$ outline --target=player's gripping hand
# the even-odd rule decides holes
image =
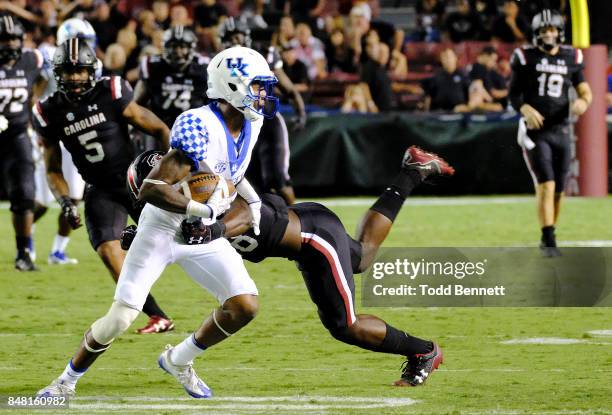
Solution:
[[[217,221],[211,225],[204,224],[202,220],[198,218],[198,220],[192,221],[186,219],[181,222],[181,231],[186,244],[191,245],[206,244],[223,236],[225,232],[225,226],[222,221]]]
[[[64,195],[59,201],[61,208],[62,214],[67,220],[72,229],[76,229],[82,226],[81,219],[80,215],[76,206],[70,198]]]
[[[534,108],[528,104],[523,104],[520,109],[520,113],[524,118],[528,129],[535,130],[542,128],[544,121],[544,117]]]
[[[247,202],[251,213],[252,218],[252,222],[251,222],[255,236],[260,234],[260,230],[259,226],[261,218],[261,208],[262,204],[261,200],[254,200],[256,201]]]
[[[571,107],[571,111],[573,115],[577,116],[581,116],[587,110],[589,105],[588,104],[586,100],[582,98],[578,98],[572,103]]]
[[[130,225],[123,229],[123,230],[120,237],[120,244],[122,249],[128,251],[137,233],[137,226],[135,225]]]
[[[216,185],[215,189],[206,203],[210,207],[213,212],[212,220],[221,215],[230,208],[231,202],[229,195],[229,191],[227,183],[224,179],[221,178]]]
[[[297,133],[303,130],[305,127],[307,119],[305,113],[301,115],[297,116],[294,120],[292,131],[293,133]]]

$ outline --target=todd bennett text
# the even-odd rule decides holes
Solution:
[[[412,286],[404,284],[396,287],[384,287],[383,285],[377,284],[372,287],[374,296],[506,296],[506,286],[482,287],[468,287],[458,284],[451,284],[434,286],[423,284],[416,286]]]

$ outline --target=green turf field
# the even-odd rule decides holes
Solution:
[[[71,413],[330,414],[612,414],[612,313],[610,308],[454,308],[420,309],[362,308],[358,299],[357,311],[376,314],[412,334],[437,340],[445,351],[445,362],[423,388],[395,388],[389,385],[398,377],[402,358],[365,351],[334,341],[320,324],[295,265],[286,260],[272,259],[260,264],[247,264],[261,293],[261,311],[255,321],[232,339],[205,352],[194,367],[215,392],[215,399],[200,401],[189,398],[175,380],[157,368],[156,359],[166,343],[176,344],[186,337],[215,306],[212,298],[175,267],[169,268],[152,291],[160,304],[175,320],[178,329],[170,334],[140,336],[130,332],[120,338],[79,383]],[[52,211],[37,224],[36,237],[41,272],[24,274],[13,272],[14,241],[7,209],[0,213],[0,232],[5,236],[0,251],[0,395],[32,395],[60,374],[89,324],[108,310],[115,286],[89,245],[84,228],[75,232],[68,252],[81,261],[78,266],[52,267],[45,264],[55,227],[57,210]],[[539,237],[532,198],[510,199],[451,199],[449,203],[437,204],[440,199],[419,199],[404,208],[389,238],[387,246],[535,246]],[[559,240],[577,244],[612,241],[612,199],[570,199],[566,205],[558,232]],[[351,233],[366,207],[364,198],[332,205]],[[575,338],[575,344],[503,344],[512,338]],[[608,336],[588,333],[594,330],[608,330]],[[146,320],[141,315],[135,325],[140,327]]]

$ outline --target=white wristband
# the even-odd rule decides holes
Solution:
[[[201,217],[207,219],[214,219],[212,209],[208,205],[197,202],[191,199],[188,203],[186,210],[186,214],[188,215]]]

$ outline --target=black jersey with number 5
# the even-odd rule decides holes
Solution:
[[[544,116],[544,129],[567,121],[569,114],[569,98],[568,94],[570,86],[576,86],[584,81],[583,68],[583,55],[581,50],[565,45],[560,45],[557,55],[551,55],[533,46],[524,46],[515,50],[511,59],[511,64],[513,73],[510,88],[510,95],[522,95],[524,103],[529,104]]]
[[[43,64],[43,58],[41,53],[37,50],[33,50],[25,49],[20,58],[13,66],[0,65],[0,134],[4,132],[8,134],[15,135],[25,132],[28,126],[30,115],[30,102],[33,86],[41,71]]]
[[[133,98],[133,91],[126,81],[119,77],[114,76],[102,78],[98,81],[92,91],[88,93],[78,102],[69,100],[62,92],[56,92],[45,99],[36,103],[33,109],[33,125],[37,132],[47,141],[51,143],[61,141],[70,153],[79,172],[87,183],[100,187],[110,189],[120,188],[124,186],[126,171],[133,158],[133,151],[128,132],[128,124],[122,113]]]
[[[147,106],[171,128],[178,115],[187,110],[205,105],[209,101],[206,94],[207,86],[207,67],[209,59],[196,53],[191,62],[182,70],[175,69],[160,56],[149,56],[142,59],[140,67],[140,79],[146,82],[150,102]]]

